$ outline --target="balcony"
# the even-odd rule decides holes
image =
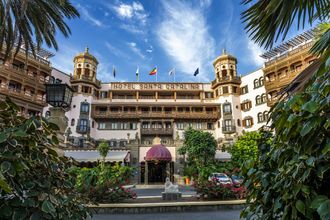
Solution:
[[[86,134],[90,131],[90,127],[88,126],[77,125],[76,128],[76,132],[82,134]]]
[[[217,111],[189,112],[166,111],[153,112],[145,111],[126,112],[124,111],[118,111],[114,112],[108,111],[99,111],[92,109],[92,118],[99,119],[105,118],[110,119],[130,119],[151,118],[163,118],[184,119],[207,119],[216,120],[220,118],[220,113],[221,112]]]
[[[10,76],[11,78],[16,80],[20,82],[24,81],[34,87],[35,84],[38,83],[42,84],[42,86],[43,88],[43,84],[47,82],[47,81],[45,78],[45,77],[33,75],[35,74],[31,71],[27,71],[23,69],[13,65],[8,65],[0,64],[0,72],[3,76],[8,77]]]
[[[228,83],[241,84],[241,77],[236,76],[232,77],[230,76],[226,76],[228,77],[224,77],[217,79],[213,80],[211,85],[212,89],[220,85],[226,84]]]
[[[172,135],[173,133],[173,128],[141,128],[141,134],[144,135]]]
[[[304,65],[298,70],[292,70],[286,73],[286,76],[282,77],[279,77],[277,76],[272,79],[272,81],[269,81],[265,80],[265,87],[267,91],[270,91],[276,89],[276,90],[280,89],[284,87],[293,81],[301,72],[301,71],[307,67],[308,66]]]
[[[236,131],[236,126],[223,126],[222,129],[222,133],[227,134],[235,133]]]
[[[93,78],[94,77],[90,77],[81,75],[79,76],[73,76],[71,77],[71,81],[83,81],[88,83],[92,83],[98,87],[102,86],[101,85],[101,81]]]

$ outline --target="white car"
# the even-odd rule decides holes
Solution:
[[[211,179],[216,179],[218,183],[219,182],[221,184],[231,184],[231,185],[233,184],[231,178],[229,178],[226,174],[222,173],[211,173],[213,174],[209,177],[209,181],[213,180]]]

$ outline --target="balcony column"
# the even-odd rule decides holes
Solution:
[[[139,91],[137,91],[136,94],[136,101],[139,101]]]
[[[177,92],[175,90],[174,95],[174,101],[176,101],[177,97]]]
[[[111,102],[113,97],[113,92],[111,91],[109,91],[109,98]]]
[[[158,100],[158,90],[157,92],[156,90],[155,95],[156,103]]]

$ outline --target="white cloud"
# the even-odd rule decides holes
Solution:
[[[94,17],[89,13],[87,9],[82,6],[83,5],[78,4],[79,11],[81,12],[82,18],[91,24],[96,26],[101,27],[103,26],[103,23],[99,20]]]
[[[124,19],[133,20],[137,21],[141,24],[146,24],[147,18],[148,16],[144,9],[143,5],[140,2],[136,1],[138,2],[134,2],[131,4],[120,3],[120,4],[113,6],[112,7],[115,12],[119,18]]]
[[[153,51],[153,46],[151,44],[148,49],[145,51],[148,53],[152,53]]]
[[[134,42],[128,42],[127,44],[131,50],[141,58],[144,59],[145,57],[139,48],[138,48],[136,43]]]
[[[203,7],[207,8],[212,4],[212,0],[200,0],[200,6]]]
[[[207,66],[215,56],[214,49],[215,43],[208,30],[206,19],[203,13],[204,8],[200,7],[192,7],[188,2],[174,1],[169,1],[162,1],[164,8],[163,20],[158,27],[157,34],[161,46],[165,51],[173,60],[177,66],[177,69],[188,76],[192,76],[198,66],[200,69],[200,74],[198,75],[198,79],[207,81],[209,80],[207,72],[210,70],[210,66]]]
[[[264,59],[259,56],[263,53],[263,50],[257,45],[249,39],[247,39],[247,47],[250,53],[250,57],[255,65],[258,66],[262,66],[264,62]]]

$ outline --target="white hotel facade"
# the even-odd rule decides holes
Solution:
[[[220,150],[224,144],[231,144],[245,131],[254,131],[265,125],[268,117],[268,110],[262,68],[241,77],[237,74],[237,60],[234,56],[224,53],[213,61],[214,71],[214,80],[210,83],[201,83],[185,82],[171,83],[161,82],[157,83],[141,82],[119,82],[103,83],[97,80],[97,59],[86,50],[82,53],[77,55],[74,59],[74,74],[70,76],[56,69],[52,70],[52,78],[68,84],[75,90],[70,110],[66,112],[68,127],[66,131],[66,145],[65,154],[81,161],[87,161],[86,157],[91,157],[90,161],[95,160],[95,147],[101,141],[107,141],[112,150],[109,154],[109,160],[111,160],[111,155],[138,168],[133,181],[146,183],[155,182],[162,182],[166,175],[182,174],[182,159],[177,152],[178,148],[182,146],[185,129],[190,127],[212,133],[218,143],[217,157],[225,159],[228,155]],[[155,140],[161,143],[163,148],[170,153],[170,161],[146,161],[147,152],[155,145]],[[43,110],[46,116],[50,116],[49,106]]]

